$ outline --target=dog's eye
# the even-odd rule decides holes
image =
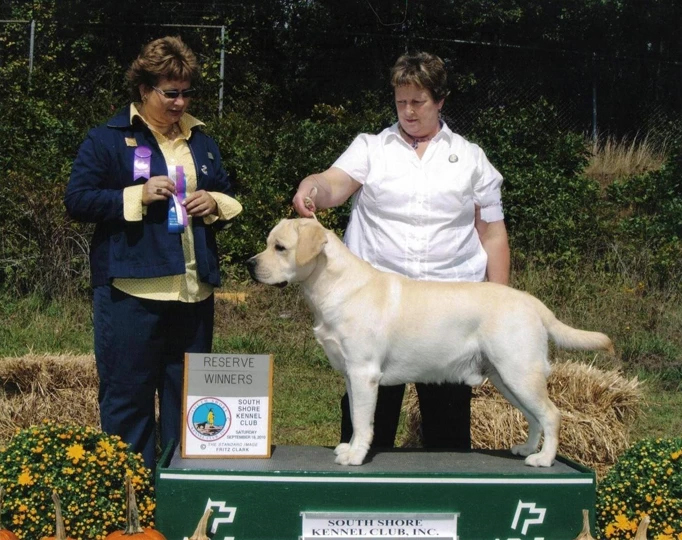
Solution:
[[[275,250],[278,251],[285,251],[286,249],[285,247],[279,244],[276,244],[275,246]]]

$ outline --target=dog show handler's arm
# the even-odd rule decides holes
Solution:
[[[488,281],[508,285],[510,272],[510,251],[508,241],[508,237],[505,224],[503,220],[488,222],[480,219],[480,209],[476,206],[476,212],[475,227],[479,236],[482,245],[488,257],[486,270]]]
[[[342,170],[333,166],[322,173],[318,173],[310,175],[301,181],[293,200],[294,209],[301,217],[312,217],[316,210],[331,208],[341,205],[362,186]]]

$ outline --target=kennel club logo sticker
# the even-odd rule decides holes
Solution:
[[[271,415],[273,359],[271,355],[219,354],[186,353],[184,388],[184,405],[183,416],[185,428],[183,432],[181,451],[183,458],[200,457],[204,458],[271,457]]]
[[[229,431],[231,425],[232,417],[230,410],[221,400],[214,398],[204,398],[194,403],[190,408],[187,416],[188,426],[193,435],[197,438],[204,441],[216,441]]]

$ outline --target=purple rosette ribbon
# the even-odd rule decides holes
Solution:
[[[150,178],[151,158],[151,149],[145,146],[139,146],[135,148],[133,164],[133,182],[142,179],[148,180]]]

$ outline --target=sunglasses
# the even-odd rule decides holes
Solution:
[[[193,88],[182,90],[162,90],[154,86],[151,86],[154,90],[166,98],[174,100],[181,96],[184,98],[196,97],[197,93],[197,89]]]

